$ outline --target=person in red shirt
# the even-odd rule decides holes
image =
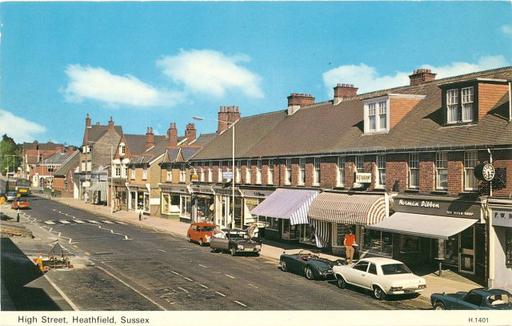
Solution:
[[[346,233],[344,239],[343,243],[345,247],[346,251],[346,260],[349,265],[350,263],[351,265],[354,254],[355,248],[354,250],[354,245],[356,241],[355,235],[353,234],[351,229],[349,229],[347,235]]]

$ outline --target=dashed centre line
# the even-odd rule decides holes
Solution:
[[[84,224],[85,222],[81,220],[77,219],[75,219],[74,222],[80,224]]]
[[[204,285],[205,284],[198,283],[198,285],[206,289],[208,289],[208,286]]]
[[[54,225],[56,224],[52,221],[44,221],[45,224]]]
[[[234,302],[241,306],[246,307],[247,307],[247,305],[239,301],[235,300],[234,301]]]
[[[65,224],[71,224],[69,221],[65,220],[59,220],[60,223]]]
[[[172,273],[176,275],[181,276],[181,274],[175,271],[171,271]]]
[[[186,293],[189,293],[189,291],[181,287],[176,287]]]
[[[199,266],[205,268],[209,268],[207,266],[200,264],[199,265]]]
[[[187,277],[183,276],[183,278],[189,281],[193,282],[193,279],[191,279]]]
[[[223,297],[227,296],[226,295],[220,292],[216,291],[215,293]]]
[[[255,288],[259,288],[251,283],[247,284],[251,287]]]
[[[230,278],[235,279],[235,277],[229,274],[223,274],[226,276]]]
[[[166,253],[166,251],[161,249],[156,249],[159,251]]]
[[[106,224],[115,224],[115,223],[108,220],[103,220],[102,222]]]

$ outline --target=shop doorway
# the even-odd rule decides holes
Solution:
[[[475,227],[470,227],[460,233],[459,238],[459,271],[464,273],[475,274]]]

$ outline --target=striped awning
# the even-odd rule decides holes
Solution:
[[[389,209],[385,195],[348,194],[323,192],[317,196],[311,205],[309,211],[309,218],[328,222],[359,225],[365,226],[374,224],[379,222],[389,215]]]
[[[256,215],[285,219],[289,219],[291,225],[304,224],[309,224],[308,220],[307,213],[310,206],[315,197],[318,195],[318,191],[307,190],[277,189],[256,207],[251,210],[251,214]]]

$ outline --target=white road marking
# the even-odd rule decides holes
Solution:
[[[52,221],[44,221],[45,224],[54,225],[56,224]]]
[[[191,279],[187,277],[183,276],[183,278],[189,281],[193,282],[193,279]]]
[[[248,285],[254,288],[258,288],[258,287],[250,283]]]
[[[123,225],[126,225],[126,223],[119,221],[115,221],[115,223]]]
[[[240,305],[240,306],[247,307],[247,305],[239,301],[235,300],[234,302]]]
[[[100,266],[96,266],[96,267],[117,280],[137,293],[149,301],[162,310],[166,311],[166,309],[162,306],[153,300],[136,289],[124,281]]]
[[[159,251],[166,253],[166,251],[161,249],[156,249]]]
[[[107,220],[103,220],[102,222],[106,224],[116,224],[112,222]]]
[[[84,224],[85,222],[81,220],[77,219],[74,219],[74,222],[80,224]]]
[[[176,275],[181,276],[181,274],[175,271],[171,271],[172,273]]]
[[[220,292],[216,291],[215,293],[223,297],[227,296],[226,295]]]
[[[186,293],[189,293],[189,291],[181,287],[176,287]]]
[[[208,286],[204,285],[205,284],[198,283],[198,285],[206,289],[208,289]]]
[[[97,224],[99,224],[99,222],[95,220],[86,220],[90,223]]]
[[[67,296],[49,277],[45,274],[43,274],[43,276],[48,282],[61,296],[71,307],[74,311],[80,311],[80,310]]]
[[[207,266],[200,264],[199,265],[199,266],[205,268],[209,268]]]
[[[58,221],[62,224],[71,224],[69,221],[65,220],[60,220]]]
[[[235,277],[229,274],[223,274],[226,276],[230,278],[235,279]]]

